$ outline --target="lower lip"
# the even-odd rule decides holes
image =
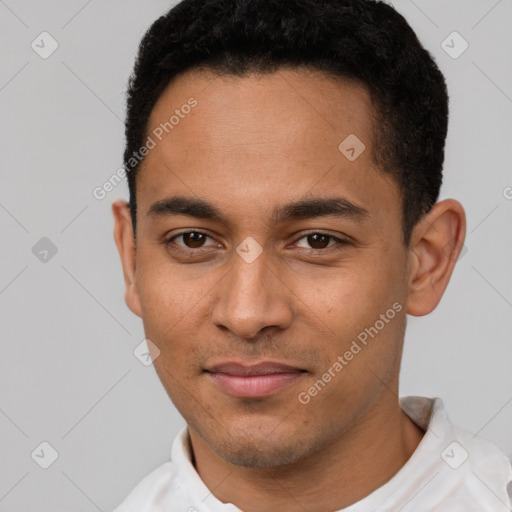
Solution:
[[[215,384],[219,386],[225,392],[233,396],[241,398],[262,398],[279,392],[293,383],[302,376],[302,372],[288,372],[286,373],[279,373],[263,375],[242,376],[238,376],[222,373],[209,373]]]

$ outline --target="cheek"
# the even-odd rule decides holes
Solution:
[[[166,379],[164,369],[175,374],[183,375],[188,374],[192,375],[197,369],[190,364],[198,360],[200,341],[208,336],[204,331],[205,305],[208,299],[207,295],[208,291],[213,285],[203,279],[191,280],[185,280],[177,267],[170,265],[168,261],[158,262],[159,258],[151,255],[142,253],[138,273],[138,289],[141,303],[143,324],[146,337],[152,341],[160,349],[160,354],[154,363],[156,368],[162,367],[162,378]]]
[[[158,328],[158,332],[161,333],[166,329],[171,329],[172,325],[182,316],[183,310],[183,302],[180,297],[171,286],[167,279],[158,278],[157,276],[146,274],[145,278],[139,284],[139,294],[141,298],[141,306],[145,325],[151,328]]]
[[[171,347],[175,350],[173,340],[179,339],[179,332],[187,322],[187,318],[190,314],[190,308],[187,298],[182,292],[181,288],[176,286],[175,280],[162,268],[156,265],[145,267],[141,264],[137,281],[138,292],[140,299],[145,336],[155,343],[165,358]]]
[[[342,356],[348,351],[350,371],[344,373],[347,379],[359,379],[362,371],[368,379],[376,379],[368,374],[368,366],[386,375],[395,364],[399,355],[405,327],[405,309],[404,280],[398,253],[392,258],[365,258],[365,261],[341,270],[336,278],[313,288],[307,296],[307,303],[319,320],[316,324],[327,326],[331,343],[324,346],[333,364],[338,356]]]
[[[306,279],[301,283],[300,292],[305,304],[313,310],[318,316],[330,324],[347,328],[360,326],[384,313],[395,301],[400,299],[400,288],[397,284],[397,276],[393,275],[394,270],[367,264],[349,266],[341,270],[334,278],[323,281],[316,286],[311,286],[311,282]]]
[[[176,267],[172,266],[165,256],[165,252],[160,247],[152,248],[148,242],[141,242],[138,250],[136,266],[137,278],[137,284],[143,312],[143,317],[150,324],[159,324],[166,323],[171,325],[185,314],[187,307],[187,300],[184,292],[186,288],[182,285]]]

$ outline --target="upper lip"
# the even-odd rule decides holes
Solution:
[[[246,376],[269,375],[279,373],[290,373],[305,372],[303,369],[280,363],[268,361],[270,362],[262,362],[255,364],[245,364],[233,362],[226,362],[214,365],[206,368],[206,371],[212,373],[222,373],[235,376]]]

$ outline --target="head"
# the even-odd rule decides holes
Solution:
[[[443,75],[401,15],[384,2],[365,0],[292,0],[285,3],[272,0],[184,0],[153,24],[143,38],[128,92],[125,159],[131,201],[114,203],[115,237],[122,258],[128,307],[143,319],[146,336],[160,351],[153,365],[170,397],[193,431],[219,456],[235,464],[250,466],[282,465],[297,461],[329,445],[351,428],[378,403],[385,403],[386,390],[397,388],[407,314],[426,315],[436,307],[448,283],[465,235],[464,209],[454,200],[438,202],[448,118],[448,99]],[[259,396],[238,395],[218,379],[217,366],[233,362],[248,366],[264,361],[294,368],[275,391]]]

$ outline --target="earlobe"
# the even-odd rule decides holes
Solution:
[[[442,297],[447,286],[464,243],[466,228],[465,212],[461,204],[453,199],[447,199],[435,204],[429,213],[422,218],[415,228],[411,240],[409,274],[409,294],[406,313],[416,316],[422,316],[430,313],[436,308]]]
[[[125,301],[131,311],[135,314],[141,317],[141,306],[136,281],[136,249],[130,209],[128,203],[123,200],[119,200],[112,203],[112,210],[114,218],[114,238],[121,260],[125,285]]]

